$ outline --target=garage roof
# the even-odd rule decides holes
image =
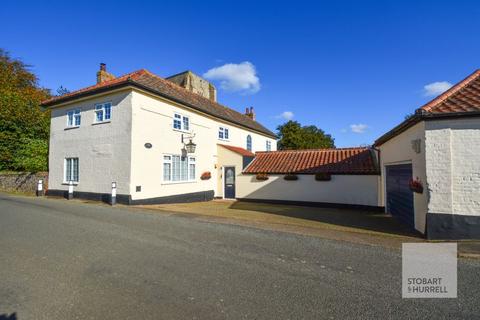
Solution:
[[[368,148],[360,147],[356,148],[320,149],[304,150],[290,150],[266,152],[257,152],[254,159],[244,171],[244,173],[256,174],[257,173],[282,174],[290,173],[303,174],[325,173],[336,174],[379,175],[379,171],[376,163],[376,159],[373,150]]]
[[[477,70],[466,78],[453,86],[448,90],[437,97],[416,110],[414,115],[410,117],[388,132],[375,141],[375,146],[379,146],[411,127],[417,123],[423,120],[454,117],[480,116],[480,70]]]

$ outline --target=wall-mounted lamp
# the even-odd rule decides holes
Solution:
[[[196,148],[196,144],[191,140],[195,137],[195,134],[190,135],[188,136],[184,136],[184,134],[182,134],[182,142],[187,153],[195,153]],[[189,139],[189,142],[187,143],[185,143],[185,139]]]

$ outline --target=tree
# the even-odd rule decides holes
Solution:
[[[331,148],[335,148],[334,140],[331,135],[327,134],[322,130],[313,125],[302,127],[299,122],[290,120],[284,124],[277,127],[277,135],[279,139],[278,144],[278,150],[304,149]]]
[[[6,51],[0,49],[0,170],[38,171],[47,169],[47,161],[50,114],[40,109],[40,102],[50,96],[49,90],[39,87],[37,77],[28,70],[28,66],[18,59],[12,59]]]

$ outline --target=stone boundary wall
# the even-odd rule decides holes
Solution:
[[[35,194],[36,192],[38,180],[42,179],[44,182],[44,192],[48,187],[48,172],[39,172],[35,173],[25,172],[0,172],[0,191],[12,191],[26,193],[31,194]]]

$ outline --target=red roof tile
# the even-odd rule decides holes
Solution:
[[[255,157],[254,156],[256,155],[252,152],[247,150],[240,147],[233,146],[221,144],[217,144],[231,151],[239,154],[243,156]]]
[[[379,173],[372,149],[360,148],[317,149],[311,150],[291,150],[267,152],[257,152],[254,159],[243,172],[252,174],[259,173],[282,174],[290,173],[305,174],[325,173],[336,174],[369,174],[378,175]]]
[[[453,86],[448,90],[416,110],[415,114],[404,121],[377,139],[374,145],[379,146],[383,144],[399,134],[403,132],[417,123],[426,119],[444,118],[451,117],[464,117],[479,116],[480,112],[480,70],[476,70],[466,78]]]
[[[480,70],[477,70],[466,78],[452,87],[448,90],[418,109],[418,112],[437,113],[447,113],[470,112],[480,112]]]
[[[130,85],[135,86],[189,107],[221,119],[259,132],[271,137],[275,137],[275,134],[266,128],[258,122],[243,114],[213,101],[202,96],[191,92],[180,86],[172,82],[162,78],[144,69],[142,69],[116,78],[112,80],[107,81],[85,88],[57,97],[52,98],[43,102],[42,105],[47,107],[68,101],[87,95],[95,94],[102,91],[106,91],[125,85]]]

